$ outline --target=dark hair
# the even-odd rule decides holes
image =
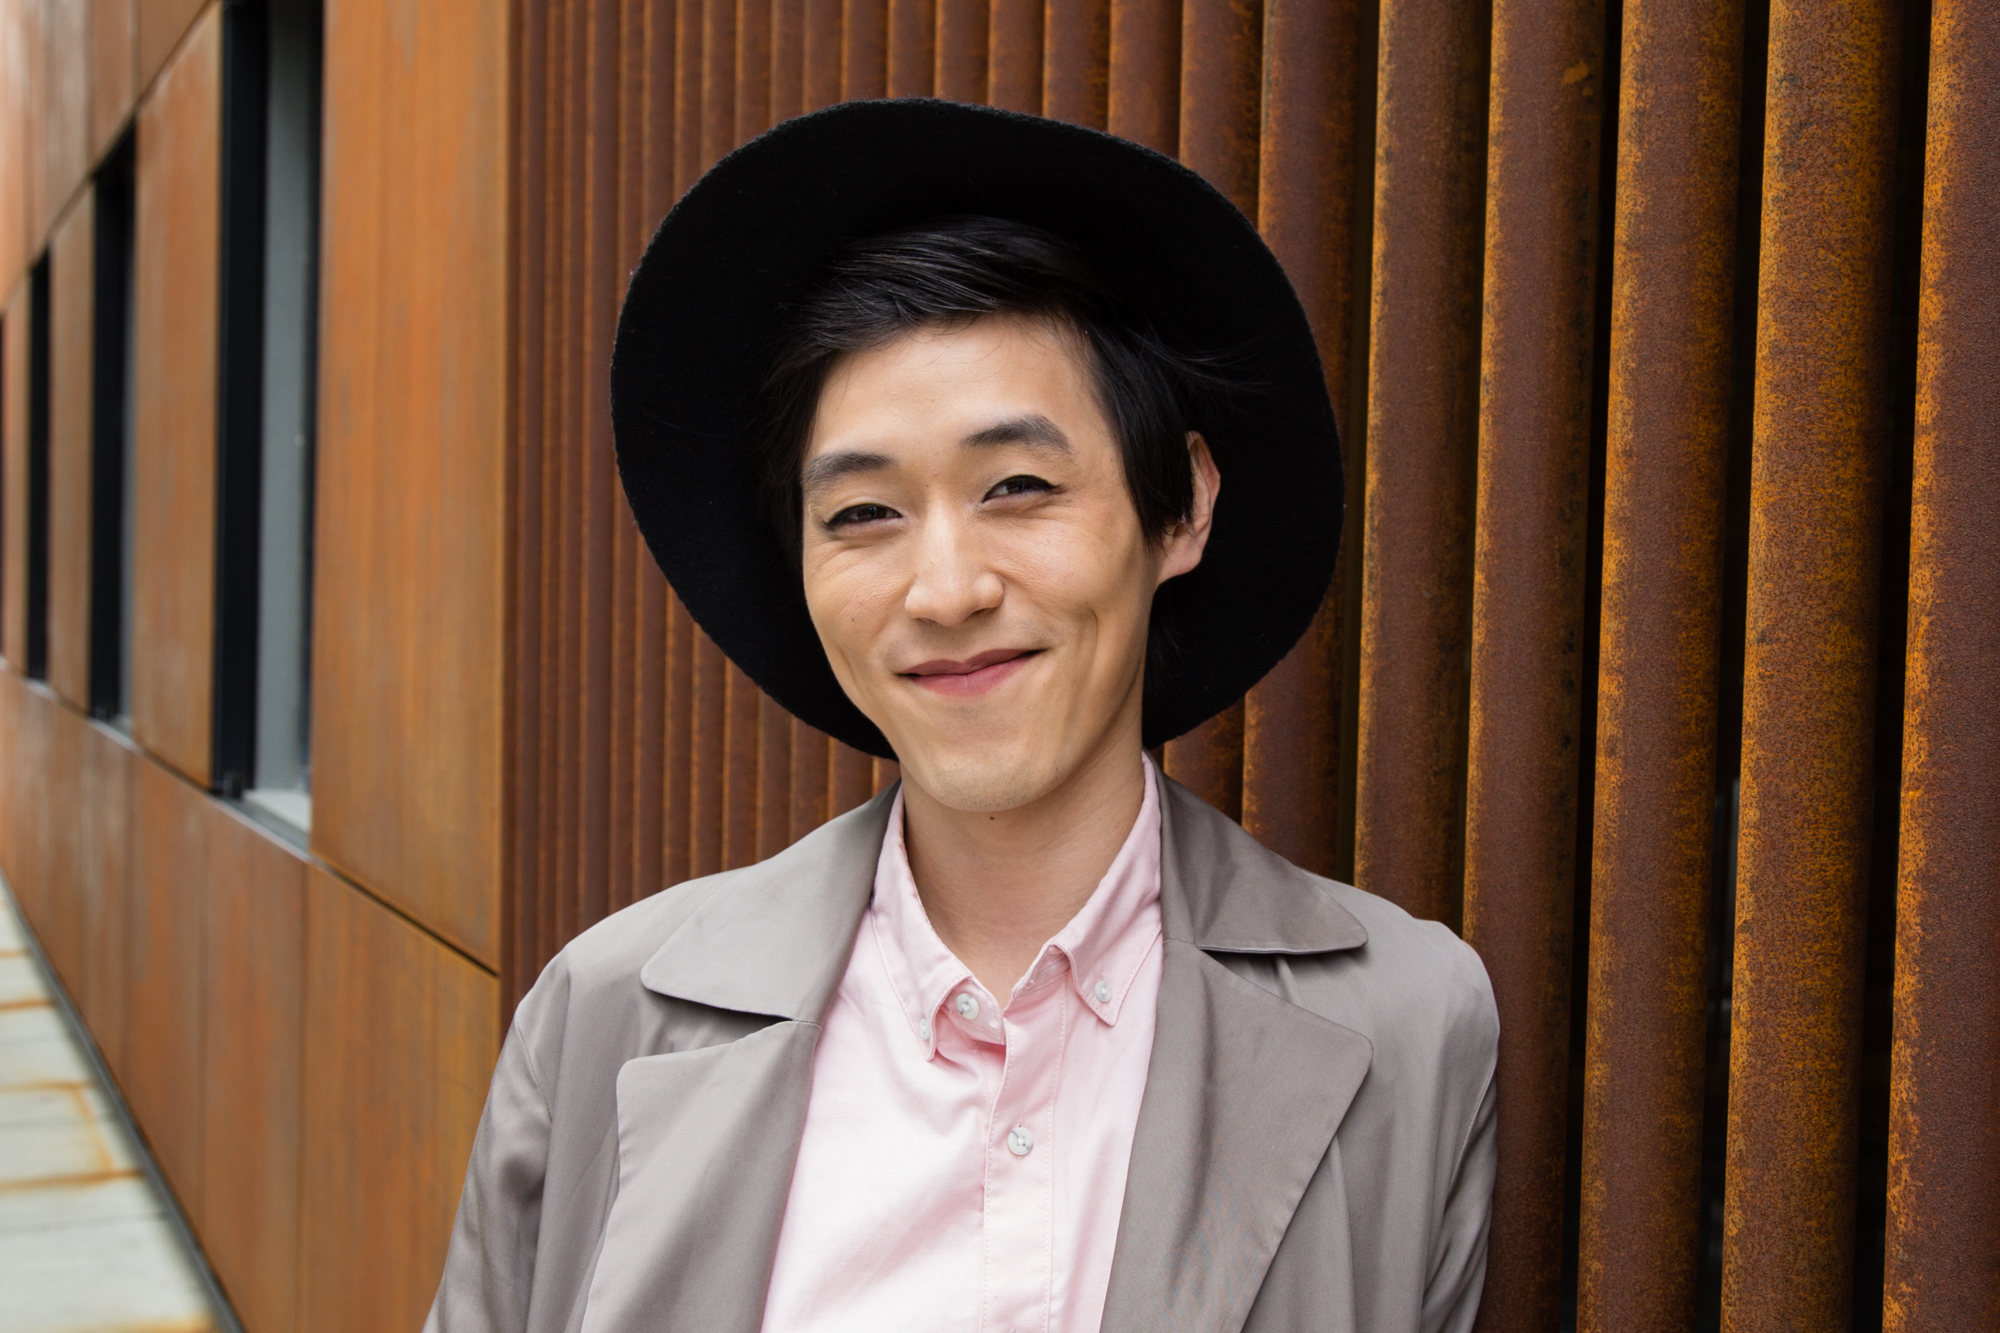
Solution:
[[[1199,426],[1203,403],[1229,383],[1226,372],[1168,348],[1101,279],[1075,247],[1039,228],[988,217],[966,216],[941,219],[868,238],[843,250],[818,286],[787,313],[765,381],[759,438],[763,503],[795,565],[801,548],[801,469],[820,395],[831,365],[841,354],[874,349],[926,326],[966,324],[985,315],[1008,314],[1041,317],[1073,330],[1088,349],[1096,392],[1121,451],[1127,485],[1145,538],[1155,542],[1193,513],[1193,477],[1185,437]]]

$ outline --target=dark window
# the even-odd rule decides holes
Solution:
[[[48,486],[50,437],[50,332],[51,304],[49,260],[45,254],[32,269],[29,321],[29,403],[27,473],[26,613],[25,672],[30,678],[46,678],[49,544],[48,523]]]
[[[95,182],[92,393],[93,397],[91,603],[91,712],[100,719],[115,720],[129,715],[130,606],[133,499],[131,476],[133,341],[134,149],[129,132],[99,168]]]
[[[215,773],[219,788],[301,828],[309,824],[309,699],[317,293],[317,246],[322,8],[315,0],[270,0],[230,8],[225,46],[222,343],[219,500]]]

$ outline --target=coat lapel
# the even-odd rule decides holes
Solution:
[[[1364,944],[1367,932],[1312,878],[1276,857],[1184,790],[1169,783],[1163,814],[1162,922],[1166,940],[1155,1046],[1133,1148],[1103,1325],[1106,1333],[1167,1329],[1238,1330],[1242,1325],[1302,1196],[1326,1157],[1338,1126],[1371,1065],[1368,1039],[1245,981],[1209,953],[1317,954]]]
[[[640,971],[641,983],[658,994],[704,1006],[779,1020],[732,1042],[640,1056],[623,1064],[616,1081],[618,1184],[593,1272],[581,1333],[647,1328],[753,1332],[758,1329],[808,1105],[820,1019],[846,969],[854,935],[869,898],[893,793],[885,792],[860,809],[825,826],[776,857],[719,881]]]
[[[624,1064],[617,1081],[619,1181],[591,1284],[582,1333],[648,1328],[754,1332],[758,1327],[810,1091],[816,1025],[784,1021],[725,1045],[635,1059]]]

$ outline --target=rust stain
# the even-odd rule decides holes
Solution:
[[[142,1174],[135,1168],[107,1168],[100,1170],[35,1177],[0,1182],[0,1194],[22,1193],[35,1191],[86,1187],[116,1180],[138,1178]]]

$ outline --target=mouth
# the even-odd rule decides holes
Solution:
[[[992,690],[1043,650],[1010,648],[990,650],[963,660],[936,659],[919,664],[899,674],[913,683],[934,693],[951,697],[972,697]]]

